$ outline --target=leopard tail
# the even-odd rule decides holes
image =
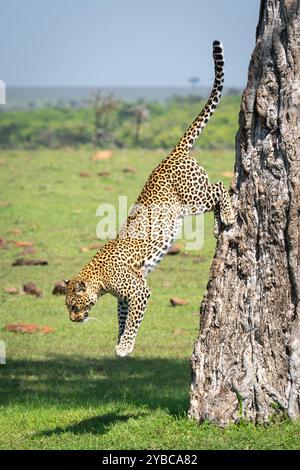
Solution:
[[[171,155],[175,153],[187,153],[192,147],[213,114],[220,101],[223,88],[224,78],[224,61],[223,46],[220,41],[213,41],[213,55],[215,71],[215,77],[213,87],[209,98],[203,109],[184,134],[172,152]]]

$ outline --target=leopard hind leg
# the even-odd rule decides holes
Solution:
[[[123,335],[125,328],[126,321],[128,313],[128,304],[127,300],[123,299],[118,299],[118,322],[119,326],[118,337],[118,344],[119,344],[121,336]]]
[[[195,215],[214,210],[215,216],[215,234],[219,232],[220,222],[226,225],[231,225],[234,221],[234,214],[231,203],[229,194],[223,183],[220,181],[214,184],[207,184],[205,190],[195,197],[195,194],[192,202],[185,211],[185,215]]]
[[[212,197],[213,201],[212,206],[207,209],[208,211],[214,209],[215,211],[215,218],[216,216],[216,210],[223,224],[228,225],[232,225],[235,219],[229,194],[226,188],[223,183],[220,181],[214,184],[208,186],[208,191],[212,191]],[[215,223],[218,224],[218,218]]]

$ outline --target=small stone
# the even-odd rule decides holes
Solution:
[[[111,150],[102,150],[104,151],[99,151],[94,154],[91,158],[92,161],[101,161],[108,160],[112,157],[113,153]]]
[[[98,250],[102,248],[103,248],[103,244],[100,242],[95,242],[93,243],[92,243],[87,247],[91,250],[96,250],[94,249]]]
[[[67,289],[66,285],[64,281],[60,281],[55,284],[53,289],[52,292],[53,295],[65,295],[67,291]]]
[[[37,297],[41,297],[43,294],[42,290],[39,288],[38,288],[36,284],[32,282],[28,282],[23,285],[23,289],[25,293],[29,295],[33,295]]]
[[[174,307],[188,304],[188,301],[184,299],[177,297],[172,297],[171,299],[170,297],[170,302],[171,306],[173,306]]]
[[[225,171],[220,174],[225,177],[232,178],[234,175],[235,174],[231,171]]]
[[[106,171],[100,171],[102,172],[98,172],[97,175],[101,177],[106,177],[110,175],[110,172]]]
[[[13,287],[8,287],[10,288],[4,288],[4,291],[9,294],[12,295],[17,295],[19,292],[17,288]]]
[[[26,266],[43,265],[48,265],[48,261],[46,260],[31,259],[17,258],[12,264],[12,266]]]
[[[38,325],[34,324],[18,323],[20,324],[6,324],[4,328],[7,331],[18,333],[37,333],[39,330]]]
[[[32,242],[20,241],[16,241],[15,244],[16,247],[20,247],[24,248],[31,247],[33,246]]]
[[[176,255],[180,253],[181,252],[181,248],[180,245],[176,244],[173,244],[169,249],[167,253],[167,255]]]
[[[82,177],[90,177],[91,175],[91,173],[86,171],[83,171],[79,173],[79,176]]]
[[[54,328],[47,326],[42,326],[35,324],[20,323],[16,324],[6,324],[4,328],[7,331],[17,333],[26,333],[30,334],[35,333],[42,333],[47,334],[52,333],[56,330]]]
[[[135,174],[136,173],[136,169],[135,169],[131,167],[126,167],[122,169],[122,172],[127,173]]]

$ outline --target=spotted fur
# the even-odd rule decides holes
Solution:
[[[204,108],[185,133],[173,150],[151,173],[126,222],[114,240],[109,241],[71,281],[67,281],[67,290],[66,303],[71,321],[83,321],[88,315],[90,309],[96,302],[98,298],[108,292],[118,298],[119,335],[116,350],[117,355],[124,356],[133,351],[138,328],[143,318],[151,291],[147,285],[146,278],[167,252],[175,237],[184,216],[215,210],[217,226],[221,222],[226,225],[233,224],[234,218],[229,195],[222,182],[210,184],[207,173],[188,152],[191,148],[214,112],[220,100],[224,77],[223,45],[218,41],[213,42],[213,55],[215,67],[215,79],[210,96]]]

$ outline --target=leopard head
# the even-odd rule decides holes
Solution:
[[[67,288],[66,297],[66,305],[68,309],[69,313],[69,317],[71,321],[76,322],[81,322],[85,321],[88,317],[90,310],[97,300],[97,294],[95,291],[94,287],[87,282],[79,278],[76,277],[71,280],[65,282]]]

